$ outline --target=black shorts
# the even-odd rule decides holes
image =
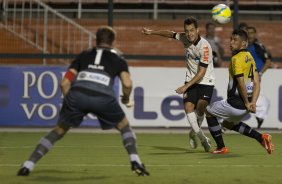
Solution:
[[[199,84],[194,84],[194,85],[187,89],[183,95],[183,99],[184,103],[186,102],[190,102],[194,104],[195,105],[197,105],[198,100],[201,99],[207,101],[209,104],[210,102],[212,97],[214,86]]]
[[[124,112],[120,106],[116,98],[108,95],[95,94],[91,94],[72,89],[69,91],[64,99],[62,109],[61,108],[59,119],[57,124],[63,127],[76,127],[80,125],[83,120],[84,116],[88,114],[88,113],[92,113],[97,116],[100,123],[102,129],[109,129],[115,127],[125,116]]]

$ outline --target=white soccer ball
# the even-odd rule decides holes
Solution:
[[[220,24],[225,24],[229,22],[230,22],[231,18],[231,11],[229,7],[227,5],[223,4],[219,4],[215,6],[214,6],[212,10],[212,19],[216,22]]]

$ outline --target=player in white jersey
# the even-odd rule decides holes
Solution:
[[[154,30],[143,28],[143,33],[146,35],[156,35],[165,37],[169,38],[173,38],[182,42],[184,47],[187,64],[187,69],[186,73],[185,84],[179,87],[175,91],[179,94],[183,94],[183,99],[185,111],[187,115],[188,122],[189,122],[193,130],[189,133],[190,139],[190,143],[191,147],[195,149],[197,147],[196,136],[199,138],[206,152],[208,152],[211,147],[209,139],[206,137],[201,129],[201,125],[204,118],[204,114],[206,107],[210,102],[212,95],[215,82],[212,51],[210,44],[203,38],[199,34],[199,30],[197,20],[193,17],[188,17],[184,22],[184,32],[177,32],[166,30]]]

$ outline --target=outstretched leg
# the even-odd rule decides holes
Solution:
[[[42,138],[40,140],[34,151],[32,153],[27,161],[25,161],[20,169],[17,174],[19,176],[28,176],[29,174],[33,169],[35,164],[52,148],[55,143],[56,142],[62,138],[68,130],[69,129],[64,129],[58,126],[57,126],[45,136]]]
[[[256,140],[266,149],[269,154],[272,154],[273,150],[273,146],[272,142],[271,135],[267,134],[262,134],[257,131],[246,124],[242,122],[238,123],[240,124],[233,125],[233,127],[227,127],[229,126],[224,123],[223,122],[223,126],[224,126],[243,135],[247,136]]]

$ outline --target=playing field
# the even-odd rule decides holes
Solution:
[[[0,184],[32,183],[41,184],[45,183],[88,184],[96,183],[103,184],[164,184],[162,183],[171,184],[218,184],[222,183],[227,184],[277,184],[282,184],[282,155],[281,151],[282,139],[282,134],[276,133],[272,134],[275,151],[273,155],[268,155],[266,151],[255,140],[236,134],[225,134],[224,136],[226,145],[230,148],[231,153],[226,155],[213,155],[209,153],[204,153],[202,147],[192,150],[188,148],[187,134],[137,134],[138,138],[139,154],[152,176],[148,177],[138,177],[131,173],[127,155],[122,145],[120,135],[116,134],[72,133],[68,134],[64,139],[57,143],[51,152],[46,155],[36,166],[34,171],[27,177],[20,177],[15,175],[20,165],[29,155],[38,141],[45,133],[14,133],[2,132],[0,135]]]

